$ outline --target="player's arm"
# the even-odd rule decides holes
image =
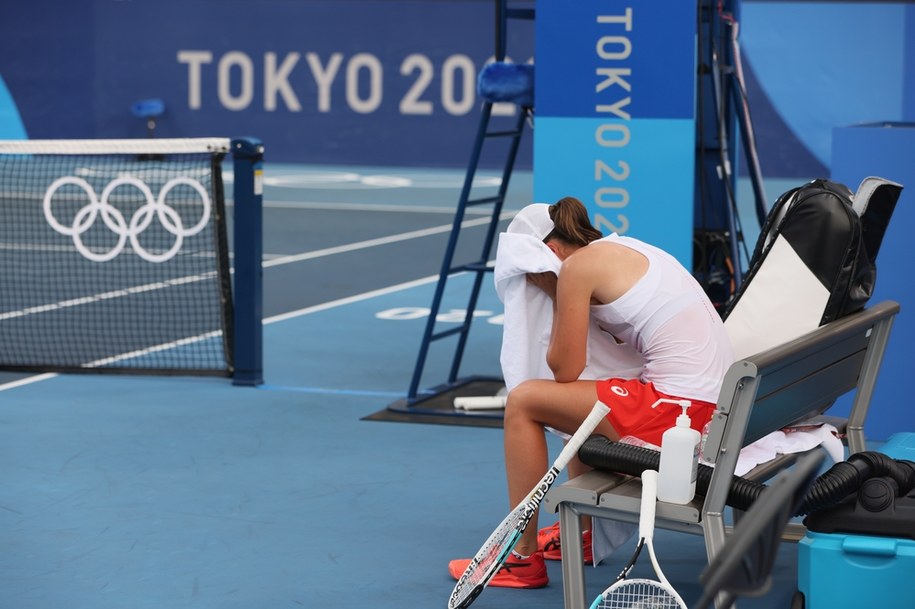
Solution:
[[[589,261],[572,256],[564,262],[558,278],[553,306],[554,310],[551,338],[547,354],[547,362],[557,382],[571,382],[578,379],[586,365],[590,307],[594,279]]]

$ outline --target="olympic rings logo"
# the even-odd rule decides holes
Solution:
[[[184,238],[192,236],[202,231],[209,221],[211,210],[211,201],[208,193],[199,182],[184,176],[170,179],[160,190],[158,198],[154,197],[148,185],[136,178],[129,176],[122,176],[110,182],[98,197],[92,186],[84,179],[72,176],[57,178],[49,187],[44,195],[43,209],[46,220],[56,232],[72,237],[76,249],[87,259],[98,262],[110,261],[123,251],[128,239],[134,251],[143,259],[155,263],[164,262],[174,257],[181,248]],[[193,226],[186,229],[180,214],[166,203],[166,195],[179,184],[189,186],[199,194],[203,208],[201,219]],[[79,187],[87,194],[89,202],[76,213],[69,227],[56,220],[52,210],[52,197],[62,187],[67,184]],[[144,248],[139,240],[139,235],[149,227],[155,215],[162,226],[176,238],[171,248],[162,253],[153,253]],[[90,229],[99,215],[107,228],[118,237],[116,244],[107,252],[95,253],[83,243],[82,235]],[[120,186],[131,186],[139,190],[146,202],[135,211],[128,224],[123,214],[109,202],[113,191]]]

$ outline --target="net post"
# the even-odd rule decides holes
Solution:
[[[232,140],[232,148],[234,179],[234,303],[234,364],[233,385],[253,385],[263,384],[263,310],[262,227],[263,165],[264,147],[262,142],[255,138],[237,138]]]

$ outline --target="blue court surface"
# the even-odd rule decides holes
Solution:
[[[4,374],[0,395],[0,609],[250,609],[374,607],[384,609],[444,608],[454,583],[445,571],[448,559],[471,556],[509,509],[505,490],[501,429],[383,422],[362,420],[406,395],[464,172],[267,166],[265,195],[265,384],[256,388],[235,386],[223,378]],[[666,574],[688,603],[699,598],[698,575],[706,561],[702,539],[659,530],[655,544]],[[461,374],[498,374],[501,306],[487,281]],[[488,588],[473,606],[481,609],[515,607],[560,609],[563,602],[559,563],[550,563],[551,585],[531,592]],[[766,597],[741,601],[741,607],[787,607],[796,585],[796,546],[783,544],[775,567],[773,589]],[[629,544],[599,567],[587,569],[588,591],[596,595],[614,578],[632,549]],[[507,206],[516,210],[531,200],[531,175],[515,172]],[[431,387],[445,380],[448,345],[433,350],[423,387]],[[466,306],[465,278],[457,277],[442,311]],[[486,220],[468,214],[468,236]],[[541,525],[553,522],[554,514],[541,514]],[[633,574],[650,572],[647,560]]]

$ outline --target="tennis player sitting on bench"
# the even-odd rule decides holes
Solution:
[[[652,408],[657,399],[689,399],[692,426],[700,432],[713,413],[722,379],[734,356],[721,319],[699,284],[677,260],[662,250],[632,238],[614,235],[605,237],[591,225],[585,206],[576,198],[565,197],[553,205],[533,204],[519,212],[532,236],[543,241],[561,262],[559,276],[552,273],[527,274],[527,280],[544,291],[553,302],[553,323],[546,358],[555,380],[527,380],[509,392],[504,419],[504,445],[510,505],[515,507],[540,480],[549,465],[545,426],[572,435],[599,399],[612,409],[594,432],[615,440],[630,435],[660,446],[662,432],[673,426],[682,409],[674,404],[664,403]],[[558,527],[548,527],[538,532],[530,526],[489,586],[536,588],[549,584],[544,558],[559,558]],[[608,341],[624,342],[636,348],[646,359],[640,379],[578,380],[586,365],[589,316],[595,316]],[[449,574],[458,579],[467,567],[469,559],[450,561]],[[579,462],[569,475],[582,473],[586,468]]]

